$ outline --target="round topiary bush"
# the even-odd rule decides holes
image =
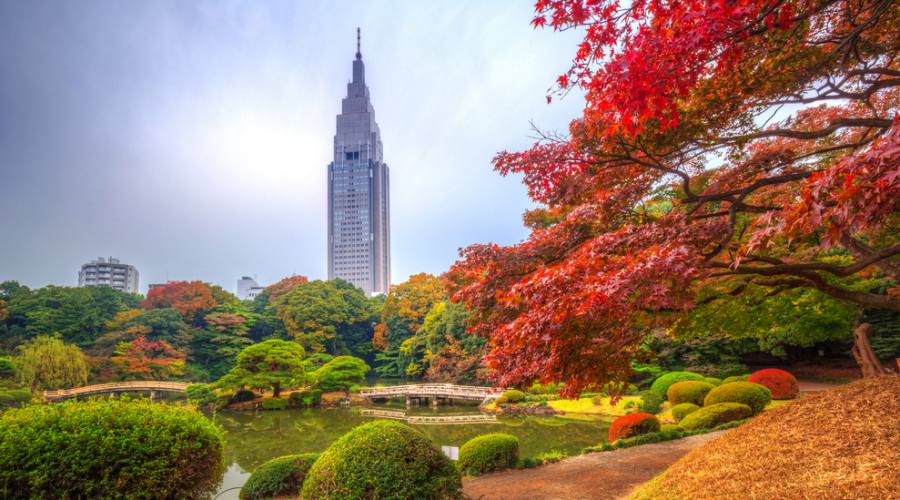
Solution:
[[[700,409],[698,405],[691,403],[681,403],[673,406],[671,410],[672,414],[676,421],[680,421],[690,414]]]
[[[244,500],[270,498],[278,496],[293,497],[298,496],[303,482],[310,468],[319,456],[317,453],[307,453],[303,454],[290,455],[274,458],[262,464],[255,469],[240,491],[240,498]]]
[[[705,397],[715,386],[705,381],[699,381],[691,380],[689,381],[677,382],[668,387],[667,394],[668,401],[673,405],[677,405],[683,403],[690,403],[702,405]]]
[[[518,458],[519,442],[515,436],[501,433],[493,433],[476,437],[465,443],[459,450],[459,469],[467,473],[480,473],[504,469],[513,466]]]
[[[394,421],[380,420],[359,426],[338,439],[321,455],[308,472],[302,488],[302,499],[384,498],[407,498],[430,499],[461,498],[461,480],[459,472],[451,461],[432,445],[425,436],[408,426]]]
[[[722,384],[723,382],[721,379],[713,377],[705,377],[704,381],[713,385],[713,386],[717,386]]]
[[[729,402],[745,404],[750,407],[754,415],[759,413],[772,401],[772,395],[769,389],[759,384],[748,382],[733,382],[716,387],[708,393],[704,401],[704,406],[708,406],[716,404]]]
[[[662,424],[660,427],[660,432],[679,432],[684,430],[678,425],[674,424]]]
[[[508,403],[515,403],[520,402],[525,400],[525,395],[522,391],[516,390],[507,390],[502,393],[501,397],[504,397]]]
[[[32,406],[7,412],[0,417],[0,498],[101,498],[116,497],[207,498],[215,491],[224,470],[222,432],[208,419],[196,410],[145,400],[98,399]]]
[[[745,374],[743,375],[732,376],[725,378],[722,382],[722,384],[726,384],[734,382],[742,382],[747,381],[750,375],[749,374]]]
[[[747,381],[765,386],[771,391],[773,399],[779,400],[792,399],[798,395],[799,391],[799,384],[796,378],[790,373],[783,370],[771,368],[757,371],[750,375]]]
[[[619,439],[636,436],[642,434],[659,431],[661,425],[655,415],[644,413],[635,413],[619,417],[611,423],[608,433],[608,442],[612,443]]]
[[[658,394],[661,398],[665,398],[669,387],[673,384],[678,382],[691,380],[696,381],[704,381],[704,377],[696,373],[680,371],[676,372],[670,372],[663,375],[656,379],[651,386],[650,390]]]
[[[687,415],[679,422],[679,426],[685,430],[710,429],[718,425],[736,420],[747,418],[753,415],[753,411],[749,406],[739,403],[719,403],[701,408]]]

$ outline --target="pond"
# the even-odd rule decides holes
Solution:
[[[436,409],[418,408],[407,410],[402,406],[379,405],[370,409],[350,408],[246,412],[220,411],[211,417],[226,431],[225,457],[227,470],[216,499],[237,499],[239,488],[258,465],[272,458],[289,454],[324,451],[332,442],[355,427],[379,417],[369,416],[375,410],[396,419],[403,419],[430,438],[436,446],[459,446],[475,436],[493,432],[502,432],[514,435],[520,439],[520,456],[527,457],[550,451],[559,451],[569,454],[578,454],[585,447],[605,442],[610,420],[576,416],[526,416],[504,417],[480,416],[476,406],[447,406]],[[485,419],[490,421],[453,423],[440,422],[446,417],[458,417],[465,415],[471,416],[451,420]]]

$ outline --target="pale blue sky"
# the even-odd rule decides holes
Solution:
[[[548,105],[544,95],[574,53],[578,34],[531,30],[532,1],[360,1],[348,2],[244,1],[106,1],[0,2],[0,281],[14,278],[30,286],[75,285],[80,264],[98,256],[116,256],[140,269],[142,286],[171,279],[203,279],[233,290],[238,276],[250,273],[265,285],[293,272],[321,279],[326,273],[326,166],[330,158],[334,123],[351,69],[357,25],[362,28],[362,53],[391,176],[393,283],[419,272],[443,273],[455,259],[458,248],[476,242],[513,243],[525,237],[520,215],[529,205],[519,178],[502,178],[491,170],[490,160],[497,151],[523,149],[533,142],[529,120],[546,129],[564,130],[583,105],[579,95]]]

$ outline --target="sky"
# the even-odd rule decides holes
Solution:
[[[326,178],[337,114],[351,74],[358,26],[361,30],[366,74],[391,176],[392,283],[419,272],[442,273],[456,260],[459,248],[475,243],[513,244],[527,237],[520,215],[531,206],[519,177],[503,178],[492,170],[491,159],[499,150],[524,150],[536,140],[530,122],[544,130],[565,131],[584,103],[577,93],[547,104],[547,91],[575,53],[578,33],[531,29],[531,1],[215,1],[61,1],[0,3],[0,281],[14,279],[29,286],[76,285],[80,265],[103,255],[138,267],[143,292],[148,283],[200,279],[234,290],[239,276],[252,275],[264,286],[294,273],[324,279],[327,269]]]

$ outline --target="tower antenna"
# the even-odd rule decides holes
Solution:
[[[360,29],[358,26],[357,31],[357,44],[356,59],[361,59],[361,55],[360,40],[361,36],[360,35]]]

